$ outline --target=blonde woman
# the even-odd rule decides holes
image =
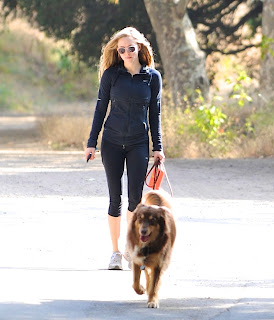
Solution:
[[[94,159],[98,136],[104,124],[101,147],[101,155],[107,178],[110,201],[108,212],[108,219],[113,251],[108,269],[122,270],[122,255],[119,249],[122,198],[122,177],[126,163],[128,182],[128,202],[127,221],[129,222],[135,209],[142,197],[143,187],[149,159],[149,141],[148,132],[150,128],[152,140],[154,160],[164,161],[164,155],[162,145],[160,119],[162,81],[160,73],[154,69],[154,61],[152,49],[147,39],[136,29],[132,27],[127,27],[115,33],[103,49],[99,68],[100,84],[95,112],[91,130],[85,154],[87,160],[91,153],[90,160]],[[105,122],[105,118],[109,102],[111,100],[111,110]]]

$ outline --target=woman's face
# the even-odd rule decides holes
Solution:
[[[130,37],[123,37],[118,40],[117,47],[118,54],[119,54],[125,65],[134,64],[137,62],[139,63],[138,53],[140,49],[138,44],[137,44],[135,40]]]

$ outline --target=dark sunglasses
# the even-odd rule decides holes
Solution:
[[[129,46],[127,49],[122,47],[117,49],[117,50],[119,54],[123,54],[127,51],[128,53],[132,53],[135,52],[136,48],[135,46]]]

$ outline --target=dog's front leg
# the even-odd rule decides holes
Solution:
[[[150,278],[149,288],[148,295],[148,305],[147,303],[148,308],[159,308],[158,296],[159,286],[160,288],[160,283],[161,269],[158,267],[154,268],[152,268]]]
[[[133,287],[137,294],[141,295],[145,293],[145,290],[143,286],[141,285],[140,284],[140,278],[141,272],[140,268],[137,264],[133,264]]]
[[[148,267],[145,268],[146,284],[146,292],[148,293],[150,292],[151,278],[151,269]]]

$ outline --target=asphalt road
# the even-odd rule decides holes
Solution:
[[[274,319],[274,260],[273,255],[274,233],[274,159],[216,160],[166,160],[166,167],[174,190],[174,208],[178,233],[171,264],[164,276],[160,292],[160,309],[146,309],[146,296],[137,296],[132,288],[132,275],[125,262],[123,271],[110,271],[106,270],[111,254],[111,250],[106,215],[108,200],[106,181],[99,154],[93,163],[86,164],[81,153],[57,152],[53,153],[17,150],[0,150],[0,320],[17,320],[21,319],[48,320],[126,319],[247,320]],[[126,223],[124,214],[122,221],[121,250],[125,246]],[[124,191],[124,213],[127,201]]]

